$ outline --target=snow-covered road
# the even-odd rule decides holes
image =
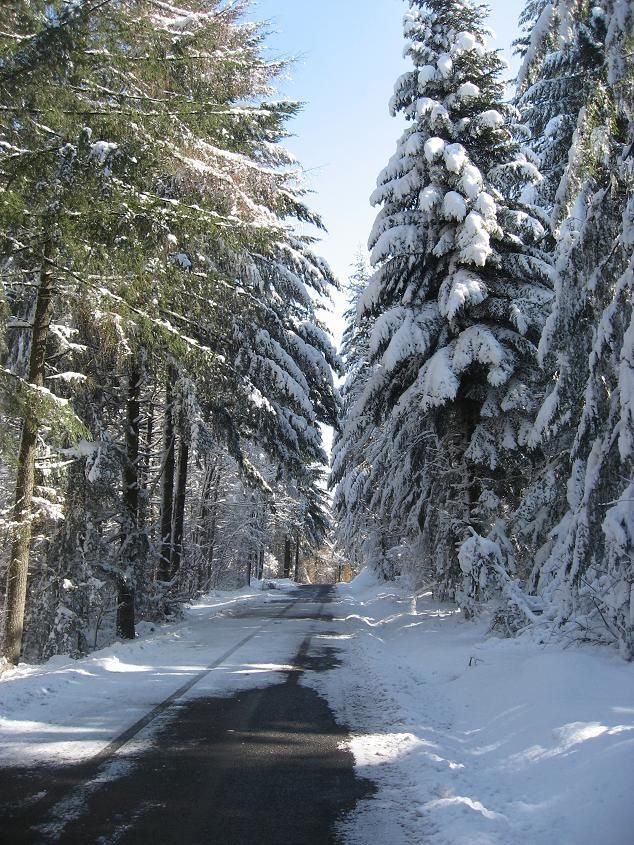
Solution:
[[[293,609],[294,596],[284,589],[210,597],[187,611],[185,621],[144,633],[136,642],[117,645],[79,661],[57,657],[41,667],[22,667],[5,675],[0,683],[0,753],[5,764],[20,768],[84,760],[114,750],[109,744],[142,718],[148,723],[123,750],[121,770],[110,766],[110,777],[126,779],[140,754],[157,747],[178,722],[173,710],[205,700],[245,696],[241,708],[262,710],[281,707],[289,681],[318,692],[338,718],[339,728],[323,728],[323,737],[353,753],[358,777],[374,782],[374,792],[334,778],[349,810],[353,794],[361,798],[353,812],[340,813],[336,841],[354,845],[628,845],[634,841],[634,668],[609,651],[522,639],[508,640],[488,636],[486,620],[467,624],[453,606],[442,606],[424,594],[415,601],[396,585],[377,584],[363,574],[349,587],[340,587],[331,603],[310,612]],[[290,731],[306,732],[294,716],[283,725],[283,742],[263,724],[245,729],[240,745],[252,745],[259,761],[288,753]],[[268,787],[271,770],[243,759],[234,763],[238,773]],[[276,705],[245,697],[264,687],[284,693]],[[151,723],[146,715],[171,696],[169,714],[158,708]],[[287,839],[259,837],[260,845],[287,845]],[[328,757],[318,744],[309,757]],[[297,845],[290,831],[288,844]]]
[[[242,603],[227,616],[220,615],[216,600],[203,602],[187,612],[187,620],[131,644],[119,645],[77,663],[54,661],[38,669],[23,667],[0,683],[4,705],[4,742],[13,766],[0,768],[0,829],[13,845],[90,845],[169,845],[239,845],[256,842],[284,845],[321,845],[333,841],[335,821],[351,810],[358,799],[373,792],[372,784],[355,776],[353,755],[344,747],[345,729],[337,724],[324,698],[299,682],[304,675],[323,671],[334,665],[331,650],[312,640],[331,630],[327,610],[332,588],[277,586],[274,591],[241,596]],[[15,709],[21,702],[29,711],[29,720]],[[48,691],[44,699],[36,692],[43,681]]]
[[[0,758],[4,765],[71,762],[92,757],[168,697],[212,668],[190,691],[189,695],[230,695],[241,689],[275,683],[287,667],[302,636],[302,627],[287,625],[281,630],[272,616],[283,612],[292,599],[281,590],[244,590],[238,593],[215,593],[186,610],[183,622],[158,627],[142,626],[143,634],[133,643],[120,642],[78,661],[62,656],[53,658],[42,666],[22,666],[3,675],[0,684]],[[250,612],[246,617],[240,612],[248,605]]]

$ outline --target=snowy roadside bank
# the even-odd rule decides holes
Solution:
[[[21,664],[0,676],[0,755],[3,765],[23,765],[74,761],[95,755],[119,733],[191,678],[205,669],[229,648],[262,625],[263,619],[244,621],[233,614],[246,605],[266,605],[291,588],[290,582],[275,582],[275,590],[263,590],[261,583],[235,591],[214,591],[184,610],[184,618],[178,622],[161,625],[143,623],[139,626],[140,636],[133,642],[119,641],[80,660],[58,655],[41,665]],[[244,686],[252,687],[275,682],[290,647],[284,638],[277,637],[263,645],[256,639],[249,644],[248,663],[238,668],[232,664],[214,670],[212,679],[214,694],[230,693]]]
[[[396,585],[377,584],[364,572],[354,583],[339,588],[338,637],[328,644],[341,649],[341,668],[311,680],[354,735],[350,744],[359,773],[380,785],[376,798],[363,801],[344,827],[349,845],[366,845],[370,840],[398,845],[566,845],[631,845],[634,827],[634,668],[609,650],[573,648],[489,637],[486,622],[465,623],[455,609],[422,595],[414,607],[410,597]]]

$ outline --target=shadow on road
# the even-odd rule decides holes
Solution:
[[[90,763],[45,770],[12,769],[0,771],[0,786],[4,807],[0,809],[0,826],[4,840],[12,845],[59,842],[69,845],[168,845],[333,845],[338,842],[335,823],[362,798],[374,794],[372,782],[355,777],[351,753],[339,747],[348,734],[346,728],[337,724],[326,702],[316,692],[297,683],[304,671],[324,671],[338,665],[335,648],[310,649],[311,633],[304,639],[284,683],[240,693],[230,698],[191,698],[171,706],[152,732],[151,746],[131,756],[121,755],[91,772]],[[294,619],[329,618],[323,615],[303,613],[300,606]]]

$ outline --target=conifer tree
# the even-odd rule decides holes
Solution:
[[[536,203],[553,213],[555,229],[568,217],[568,211],[577,198],[562,182],[580,112],[594,97],[601,72],[606,21],[600,5],[574,4],[557,0],[549,2],[529,0],[520,19],[525,34],[515,43],[522,58],[522,63],[517,79],[516,103],[530,135],[526,143],[535,156],[542,178],[532,191]],[[570,171],[567,182],[576,177]],[[575,225],[573,214],[569,224]]]
[[[415,0],[405,18],[406,49],[416,68],[397,81],[392,107],[410,122],[390,163],[379,178],[373,201],[382,206],[369,242],[376,271],[363,298],[362,313],[373,320],[369,354],[376,367],[364,395],[363,410],[382,424],[382,436],[368,459],[375,506],[397,516],[397,524],[420,532],[441,580],[453,583],[460,577],[454,545],[479,526],[476,512],[480,498],[487,498],[493,475],[502,476],[503,453],[511,453],[526,444],[532,407],[532,387],[536,374],[536,348],[550,294],[551,270],[539,248],[547,232],[543,215],[521,201],[522,188],[540,179],[538,171],[519,148],[512,136],[516,112],[503,101],[502,60],[485,46],[484,9],[471,3]]]
[[[364,468],[364,462],[374,422],[367,417],[357,416],[355,409],[365,390],[371,371],[369,360],[369,331],[370,321],[366,318],[358,319],[359,302],[367,286],[371,273],[366,256],[360,252],[356,259],[347,285],[348,307],[344,316],[346,322],[342,340],[341,352],[346,374],[346,378],[341,392],[342,403],[340,425],[334,434],[333,441],[330,485],[335,488],[333,500],[333,510],[337,519],[336,532],[338,541],[354,563],[362,564],[361,551],[364,539],[368,533],[367,505],[362,481],[367,473]]]
[[[376,365],[370,363],[370,337],[372,321],[368,315],[360,313],[360,304],[372,274],[365,253],[359,253],[352,267],[353,271],[348,281],[348,308],[345,314],[346,324],[343,335],[341,351],[346,371],[346,379],[342,389],[342,407],[339,424],[333,439],[330,485],[334,487],[333,510],[336,520],[335,539],[357,569],[369,563],[377,573],[386,577],[393,573],[392,564],[388,558],[389,549],[398,541],[399,531],[393,542],[389,519],[379,515],[373,488],[370,484],[373,449],[382,437],[381,426],[364,407],[364,395]]]
[[[600,66],[581,106],[558,196],[568,197],[556,247],[557,275],[554,304],[541,341],[540,352],[552,382],[537,416],[533,437],[548,456],[548,472],[530,489],[510,522],[509,534],[524,532],[535,563],[528,587],[545,601],[545,615],[578,636],[619,643],[625,655],[632,656],[631,579],[632,544],[631,505],[632,454],[631,375],[632,208],[633,76],[631,53],[632,11],[630,4],[608,3],[593,8],[592,17],[601,24]],[[581,29],[583,8],[570,10],[573,31]],[[545,483],[557,494],[544,497]]]
[[[61,334],[76,333],[84,315],[93,312],[93,340],[98,348],[119,344],[128,378],[105,377],[118,409],[109,419],[115,430],[92,449],[96,455],[112,443],[113,455],[127,455],[120,464],[122,494],[129,518],[119,562],[122,586],[128,589],[127,558],[136,560],[142,543],[138,530],[140,500],[132,503],[129,485],[138,455],[143,396],[132,395],[138,360],[151,361],[153,370],[141,375],[158,380],[171,361],[192,384],[203,414],[253,482],[263,483],[246,456],[252,439],[260,443],[294,475],[309,474],[305,464],[324,458],[317,422],[334,422],[336,400],[330,367],[338,361],[315,314],[317,304],[334,280],[325,264],[311,253],[311,242],[294,234],[293,220],[317,221],[304,205],[292,159],[278,143],[286,136],[285,121],[297,111],[296,103],[267,103],[271,82],[284,65],[261,58],[261,28],[241,20],[248,3],[189,2],[177,8],[148,2],[101,3],[97,0],[68,4],[60,1],[46,4],[11,5],[10,30],[1,36],[0,101],[2,106],[3,230],[3,287],[19,286],[24,279],[55,278],[57,297],[50,307]],[[13,365],[5,378],[16,379],[32,400],[20,351],[32,347],[32,329],[27,320],[10,340]],[[15,523],[23,526],[16,607],[18,617],[24,612],[23,579],[28,561],[29,502],[18,492],[23,506]],[[62,371],[59,393],[84,403]],[[101,388],[105,381],[89,361],[83,361]],[[11,659],[17,659],[18,637],[12,637]],[[33,448],[23,467],[33,466]],[[58,416],[64,416],[55,402],[49,403]],[[41,405],[49,394],[36,394]]]

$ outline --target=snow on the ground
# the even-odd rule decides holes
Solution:
[[[42,665],[21,665],[0,675],[0,759],[3,765],[68,762],[95,755],[115,737],[243,639],[265,625],[264,630],[232,657],[196,685],[190,694],[229,695],[239,690],[277,683],[297,648],[291,629],[286,637],[279,627],[263,618],[240,618],[240,610],[245,603],[268,605],[293,586],[290,581],[276,580],[229,592],[214,591],[184,611],[183,621],[157,627],[144,622],[139,626],[139,636],[134,642],[119,642],[79,660],[57,655]]]
[[[325,694],[342,721],[350,727],[357,772],[379,784],[377,795],[363,801],[343,825],[348,845],[424,845],[632,845],[634,838],[634,667],[610,651],[490,637],[485,620],[466,623],[452,605],[441,605],[426,594],[415,600],[396,585],[379,584],[365,571],[349,585],[339,587],[338,634],[323,643],[340,649],[341,668],[302,680]]]
[[[350,585],[341,586],[326,628],[314,630],[312,648],[335,647],[342,665],[328,672],[305,672],[301,681],[323,693],[343,724],[349,725],[358,774],[375,782],[379,789],[341,823],[347,845],[632,845],[634,838],[634,668],[612,652],[523,639],[509,640],[488,636],[486,621],[465,622],[453,606],[439,604],[425,594],[416,601],[397,585],[378,584],[366,571]],[[187,610],[182,621],[150,630],[146,624],[136,642],[116,644],[77,661],[57,656],[42,666],[18,666],[0,678],[0,758],[5,765],[68,761],[93,755],[152,708],[253,633],[254,637],[196,684],[189,695],[222,695],[279,682],[305,636],[305,622],[275,617],[275,604],[293,585],[277,581],[240,592],[210,595]],[[270,605],[270,613],[240,614],[245,601],[250,609]]]

